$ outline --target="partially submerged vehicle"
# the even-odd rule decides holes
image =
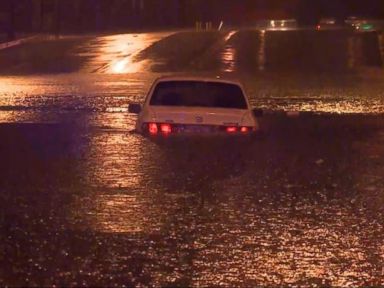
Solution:
[[[164,136],[186,134],[211,134],[244,135],[253,133],[259,131],[259,125],[257,120],[257,116],[261,116],[263,110],[257,109],[251,109],[248,99],[241,84],[236,81],[202,77],[163,77],[156,80],[150,89],[143,105],[137,104],[129,104],[129,112],[138,114],[138,118],[136,124],[136,131],[142,134],[152,136]]]

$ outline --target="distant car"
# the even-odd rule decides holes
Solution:
[[[257,22],[257,28],[263,30],[282,30],[280,31],[288,30],[297,29],[298,25],[296,19],[273,19],[271,20],[261,20]]]
[[[353,16],[349,16],[345,21],[345,25],[346,24],[350,26],[355,29],[363,23],[367,21],[367,19],[364,19]]]
[[[240,83],[235,81],[225,80],[215,78],[185,77],[164,77],[156,80],[152,86],[143,105],[137,104],[129,104],[129,112],[138,114],[138,118],[136,124],[136,131],[142,134],[152,136],[164,136],[186,134],[214,134],[245,135],[258,131],[259,127],[258,122],[256,117],[261,115],[262,111],[258,109],[251,110],[248,100]]]
[[[384,21],[380,20],[361,18],[350,16],[352,17],[348,17],[345,21],[346,24],[350,26],[358,32],[366,32],[375,31],[383,28],[383,22]]]
[[[338,27],[337,24],[336,19],[332,18],[321,18],[317,26],[315,27],[319,30],[326,29],[334,29]]]

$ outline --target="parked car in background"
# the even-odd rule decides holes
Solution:
[[[374,31],[383,30],[384,26],[384,21],[382,20],[376,19],[360,18],[353,16],[349,17],[345,20],[346,24],[350,26],[355,30],[359,32],[367,32]]]
[[[167,77],[157,79],[151,88],[143,105],[137,104],[129,104],[129,112],[138,114],[138,118],[136,124],[136,131],[142,134],[152,136],[164,136],[182,134],[214,134],[243,135],[250,134],[259,130],[258,122],[256,117],[260,111],[251,109],[243,88],[239,82],[214,78],[196,77]]]

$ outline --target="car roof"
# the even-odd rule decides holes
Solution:
[[[237,85],[242,86],[242,85],[240,81],[235,79],[231,79],[219,76],[214,77],[212,76],[195,76],[193,75],[181,76],[177,75],[179,76],[164,76],[160,77],[155,80],[156,83],[162,82],[175,81],[192,81],[209,82],[224,83],[229,84],[233,84]]]

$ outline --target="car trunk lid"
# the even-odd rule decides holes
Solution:
[[[241,125],[242,120],[247,110],[239,109],[214,108],[192,107],[176,107],[162,106],[157,107],[151,106],[151,111],[155,121],[159,123],[189,124],[192,125],[213,125],[232,126],[236,126]]]

